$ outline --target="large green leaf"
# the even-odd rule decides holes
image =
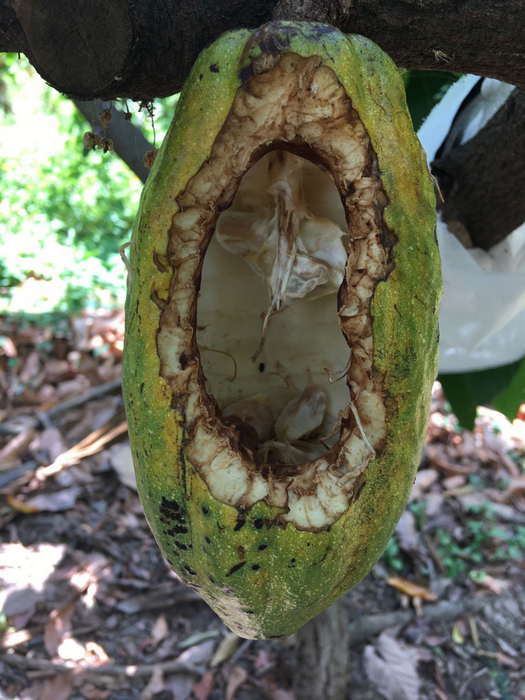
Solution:
[[[473,429],[477,406],[484,405],[491,405],[497,410],[504,414],[511,420],[515,417],[521,403],[525,402],[525,357],[516,362],[492,369],[468,373],[448,374],[441,374],[437,377],[443,388],[445,395],[452,407],[453,412],[462,426],[467,429]]]
[[[407,97],[407,102],[415,130],[418,130],[435,105],[440,101],[451,84],[455,82],[462,75],[456,73],[441,71],[427,71],[412,70],[404,72],[403,76]]]

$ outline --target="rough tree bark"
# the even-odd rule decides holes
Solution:
[[[294,677],[294,692],[297,700],[345,700],[348,692],[350,650],[349,619],[343,600],[341,599],[317,616],[297,633],[297,662]]]
[[[377,42],[399,65],[406,68],[443,69],[480,74],[525,87],[525,45],[522,32],[525,0],[333,0],[208,0],[110,0],[0,0],[0,50],[25,53],[40,75],[56,89],[78,99],[129,97],[137,99],[149,99],[175,93],[179,90],[198,53],[223,32],[241,27],[256,27],[273,18],[329,22],[347,32],[361,33]]]
[[[503,239],[525,220],[525,90],[515,89],[502,107],[478,134],[463,145],[455,148],[442,158],[437,159],[432,165],[433,174],[437,177],[444,199],[442,214],[449,227],[463,241],[467,235],[473,246],[487,250]]]

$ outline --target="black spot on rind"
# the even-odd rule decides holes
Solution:
[[[261,568],[259,564],[253,564],[251,568],[253,569],[251,570],[257,571]]]
[[[293,563],[297,562],[296,561],[296,560],[295,558],[291,558],[290,562]]]
[[[217,520],[217,527],[220,532],[223,532],[225,530],[225,526],[221,525]]]
[[[219,66],[215,63],[210,65],[209,70],[214,73],[219,73],[220,71]]]
[[[186,565],[182,568],[191,576],[197,576],[197,572],[196,572],[187,565]]]
[[[247,609],[243,609],[243,612],[250,615],[254,614],[254,611],[252,610]]]
[[[332,547],[328,546],[323,556],[319,561],[318,563],[322,563],[326,558],[327,557],[329,552],[330,552],[331,548]]]
[[[209,514],[209,510],[204,506],[202,506],[202,512],[206,517]]]
[[[230,576],[238,571],[243,567],[245,566],[246,562],[247,561],[242,561],[244,562],[240,562],[232,567],[226,575],[226,577],[230,577]]]
[[[211,545],[211,539],[207,536],[204,537],[204,538],[207,544]]]
[[[253,76],[255,72],[253,63],[249,63],[239,71],[239,78],[242,84],[247,82]]]
[[[188,550],[188,546],[183,543],[179,542],[180,541],[175,541],[174,543],[178,548],[184,550],[182,551],[186,551]]]
[[[180,513],[176,513],[171,516],[171,519],[181,524],[185,524],[186,519],[184,514]]]
[[[260,363],[258,368],[261,373],[264,372],[265,368],[265,364],[261,362],[262,363]]]
[[[242,511],[240,512],[239,512],[236,524],[234,527],[234,531],[238,531],[245,525],[246,521],[246,513]]]
[[[265,550],[268,546],[267,544],[262,544],[258,546],[258,550],[261,551]]]
[[[169,499],[164,496],[163,496],[161,500],[161,508],[166,509],[169,511],[174,511],[176,512],[180,510],[180,506],[177,501],[173,500],[174,499]]]
[[[208,575],[208,579],[209,579],[211,583],[215,585],[216,583],[215,579],[210,575]]]
[[[260,518],[259,518],[255,520],[253,524],[256,529],[262,529],[262,528],[264,525],[264,520]]]
[[[188,532],[188,528],[182,525],[175,525],[171,530],[167,531],[165,531],[165,534],[173,536],[173,535],[178,534],[187,534]]]

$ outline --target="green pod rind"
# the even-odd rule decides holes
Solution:
[[[407,109],[403,83],[393,62],[372,42],[360,36],[347,36],[325,25],[276,22],[254,32],[243,30],[225,35],[200,55],[183,89],[173,122],[145,186],[133,234],[130,281],[126,309],[126,336],[123,383],[138,489],[148,521],[167,560],[182,578],[199,593],[236,633],[250,639],[288,636],[361,580],[370,570],[388,543],[410,493],[426,433],[432,384],[437,372],[438,310],[441,293],[440,261],[435,234],[435,200],[428,168]],[[371,304],[375,370],[380,374],[387,413],[386,447],[367,467],[359,493],[345,513],[325,531],[313,532],[274,525],[280,511],[259,501],[247,512],[215,501],[203,480],[184,456],[183,433],[168,383],[163,379],[156,345],[162,305],[168,301],[171,276],[167,253],[169,233],[177,208],[176,199],[210,156],[212,146],[230,110],[238,88],[265,56],[287,52],[317,57],[336,74],[368,132],[389,202],[384,212],[384,221],[397,240],[392,250],[393,270],[386,280],[378,282]]]

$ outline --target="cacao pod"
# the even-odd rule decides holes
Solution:
[[[134,229],[128,285],[123,383],[139,492],[149,524],[169,564],[241,637],[272,638],[291,634],[364,577],[384,550],[408,499],[422,449],[437,366],[440,264],[435,233],[435,199],[427,165],[408,113],[403,84],[394,64],[372,41],[319,24],[273,22],[255,31],[242,30],[226,34],[200,54],[182,91],[172,123],[144,189]]]

